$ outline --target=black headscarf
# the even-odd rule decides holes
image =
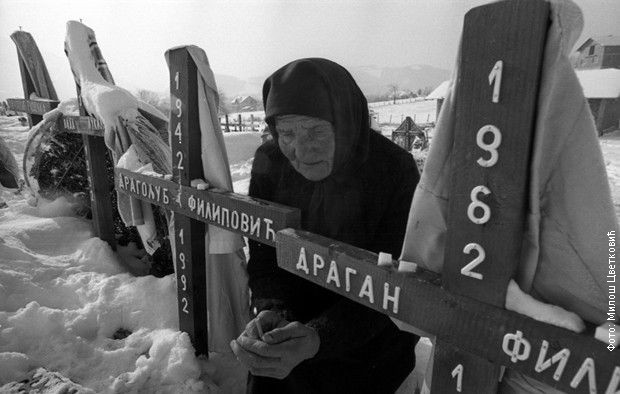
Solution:
[[[277,140],[275,129],[275,116],[295,114],[316,117],[330,122],[334,126],[336,147],[333,170],[331,176],[337,176],[344,171],[351,170],[365,161],[368,153],[368,143],[370,130],[368,108],[366,99],[350,73],[341,66],[329,60],[320,58],[307,58],[294,61],[279,69],[266,80],[263,87],[263,97],[266,119],[273,136]]]
[[[302,208],[302,227],[307,230],[346,242],[357,244],[363,234],[352,228],[360,216],[361,185],[355,171],[366,161],[368,155],[370,130],[367,102],[360,89],[349,72],[339,65],[329,60],[318,58],[307,58],[294,61],[279,69],[266,80],[263,87],[263,98],[267,123],[276,142],[278,137],[275,131],[275,117],[279,115],[288,115],[295,114],[315,117],[331,122],[335,133],[335,151],[332,172],[328,177],[320,181],[310,181],[297,174],[290,164],[284,173],[286,180],[282,179],[278,186],[282,189],[276,193],[283,196],[284,203],[295,200],[294,194],[302,193],[311,197]]]

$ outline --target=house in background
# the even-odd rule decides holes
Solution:
[[[260,105],[259,101],[250,96],[236,96],[231,102],[231,108],[232,112],[247,112],[261,110],[258,108]]]
[[[620,69],[611,68],[609,69],[576,70],[577,76],[582,86],[595,121],[596,127],[600,135],[608,131],[612,131],[620,128]]]
[[[584,90],[584,94],[589,104],[599,135],[620,128],[620,36],[608,35],[588,38],[577,50],[574,65],[576,69],[576,73]]]
[[[577,50],[577,56],[574,65],[576,69],[595,69],[616,68],[620,69],[620,36],[608,35],[610,36],[600,36],[588,38]]]
[[[433,99],[436,100],[436,119],[439,119],[439,114],[445,98],[448,92],[450,85],[450,80],[444,81],[427,96],[424,99],[429,100]]]

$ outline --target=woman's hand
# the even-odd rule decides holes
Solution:
[[[319,350],[320,342],[318,334],[314,329],[299,322],[288,322],[275,312],[263,311],[258,316],[246,326],[246,330],[235,340],[231,341],[231,348],[241,363],[245,365],[253,375],[270,377],[278,379],[282,379],[289,375],[292,369],[305,360],[314,357]],[[265,332],[260,339],[257,321]]]

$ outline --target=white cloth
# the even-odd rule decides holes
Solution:
[[[142,224],[135,224],[144,246],[145,250],[152,256],[161,245],[157,238],[156,226],[152,208],[149,202],[135,199],[136,204],[139,204],[140,210],[142,214]],[[149,169],[152,171],[152,163],[147,164],[142,162],[139,155],[136,150],[136,145],[132,144],[122,156],[118,160],[116,167],[139,173]]]
[[[236,338],[245,328],[250,316],[249,305],[249,292],[245,256],[243,252],[244,243],[242,236],[209,224],[205,240],[206,248],[207,297],[209,340],[209,350],[217,352],[230,352],[230,341]],[[187,46],[186,48],[197,66],[199,119],[201,134],[202,160],[205,179],[209,184],[220,189],[232,191],[232,183],[226,150],[217,114],[218,102],[217,86],[205,52],[196,46]],[[166,53],[166,60],[169,64],[169,49]],[[171,240],[176,239],[171,235]]]
[[[618,231],[618,224],[615,218],[607,176],[592,116],[581,87],[568,59],[568,55],[583,26],[583,19],[580,9],[571,0],[551,0],[551,21],[546,42],[538,101],[536,126],[530,171],[527,223],[516,280],[522,289],[542,301],[560,306],[576,313],[586,320],[599,324],[605,320],[608,262],[607,231]],[[450,153],[454,137],[455,111],[455,85],[453,79],[439,118],[431,148],[420,182],[415,192],[401,258],[438,272],[442,270],[449,198]],[[503,382],[515,392],[554,392],[551,388],[525,377],[514,371],[508,371]]]

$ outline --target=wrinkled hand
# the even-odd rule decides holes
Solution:
[[[235,340],[231,341],[231,348],[240,362],[248,368],[254,376],[264,376],[279,379],[283,379],[288,376],[292,369],[305,360],[314,357],[319,350],[320,340],[317,331],[299,322],[289,322],[273,311],[263,311],[252,321],[246,326],[246,330]],[[265,334],[259,338],[259,331],[256,323],[257,319]]]

